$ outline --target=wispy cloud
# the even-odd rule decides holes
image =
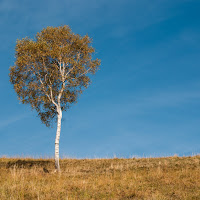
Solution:
[[[16,1],[10,0],[2,0],[0,3],[0,10],[1,14],[3,11],[4,13],[18,9],[19,7]]]
[[[27,116],[28,118],[28,114],[24,114],[20,115],[16,115],[12,116],[9,118],[5,119],[1,119],[0,122],[0,129],[8,126],[16,122],[26,118]]]
[[[93,104],[90,110],[90,115],[94,115],[96,113],[108,113],[103,117],[105,121],[109,119],[115,120],[121,118],[127,117],[131,117],[129,116],[135,117],[148,114],[154,113],[161,110],[165,110],[167,109],[169,113],[171,109],[188,108],[193,105],[194,106],[199,104],[200,98],[200,85],[197,83],[192,83],[185,86],[181,87],[176,86],[168,88],[164,88],[144,90],[143,91],[134,93],[129,91],[128,93],[124,92],[119,96],[119,95],[115,97],[114,95],[112,99],[107,99],[106,102],[97,102],[97,104],[93,103]]]
[[[107,24],[108,26],[113,25],[111,31],[109,34],[114,37],[121,37],[135,30],[142,29],[146,27],[159,22],[171,16],[169,9],[183,1],[176,0],[172,2],[165,0],[161,1],[157,0],[151,1],[143,0],[139,1],[133,0],[129,0],[125,1],[121,0],[116,1],[112,0],[110,1],[102,0],[98,1],[88,0],[83,1],[81,0],[67,0],[69,1],[60,0],[62,1],[48,0],[32,2],[23,0],[22,1],[6,0],[2,0],[0,4],[0,10],[1,14],[0,23],[2,27],[1,39],[3,35],[3,41],[12,35],[24,35],[19,33],[23,31],[25,35],[27,31],[36,32],[49,25],[55,26],[65,24],[73,25],[77,31],[87,31],[85,32],[93,31]],[[104,30],[107,35],[109,30]]]
[[[179,41],[183,42],[182,43],[184,42],[185,44],[199,47],[200,39],[200,32],[197,30],[193,30],[188,29],[184,30],[184,31],[180,33],[179,37]]]
[[[128,103],[126,99],[124,103],[120,104],[125,106],[120,106],[119,109],[121,110],[121,114],[130,115],[134,116],[141,115],[152,112],[153,109],[154,113],[156,110],[173,108],[176,109],[186,106],[187,104],[187,108],[189,105],[195,105],[195,101],[197,104],[200,100],[200,95],[199,90],[190,90],[178,89],[178,91],[176,87],[176,89],[166,90],[149,91],[145,94],[143,95],[139,95],[135,98],[133,96],[129,98],[129,102]]]

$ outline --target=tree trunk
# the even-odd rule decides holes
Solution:
[[[57,119],[57,129],[55,141],[55,167],[56,171],[60,172],[58,171],[60,171],[59,158],[59,142],[60,136],[61,126],[62,112],[61,108],[58,108],[57,110],[58,114]]]

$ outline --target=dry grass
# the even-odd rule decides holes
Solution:
[[[194,156],[192,157],[177,157],[133,159],[84,159],[80,160],[74,159],[64,159],[60,160],[62,172],[60,174],[54,173],[54,161],[50,159],[34,159],[0,158],[0,200],[29,200],[33,199],[40,200],[76,200],[80,200],[93,199],[98,200],[102,199],[111,200],[126,200],[130,199],[145,200],[200,200],[200,156]],[[43,168],[47,169],[49,172],[44,172]]]

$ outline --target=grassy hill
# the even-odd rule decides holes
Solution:
[[[145,200],[192,200],[200,200],[200,156],[186,157],[175,157],[155,158],[111,159],[61,159],[61,174],[54,173],[54,161],[51,159],[44,159],[0,158],[0,199],[3,200],[30,200],[34,199],[39,200],[76,200],[81,200],[92,199],[99,200],[103,199],[110,200],[126,200],[130,199]]]

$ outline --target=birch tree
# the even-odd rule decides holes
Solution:
[[[48,27],[44,29],[36,35],[35,40],[33,40],[27,37],[17,41],[15,51],[16,62],[14,66],[10,67],[10,74],[9,72],[10,82],[13,84],[19,100],[24,104],[30,104],[31,108],[36,110],[41,120],[47,127],[52,126],[53,122],[57,119],[57,129],[55,141],[55,167],[57,171],[60,171],[59,158],[59,143],[61,128],[62,113],[68,109],[70,105],[76,102],[79,95],[84,90],[82,89],[87,88],[90,82],[90,74],[95,74],[99,67],[100,63],[100,59],[92,59],[93,54],[95,51],[91,45],[92,41],[87,35],[83,37],[77,34],[74,34],[68,26],[62,26],[58,27]]]

